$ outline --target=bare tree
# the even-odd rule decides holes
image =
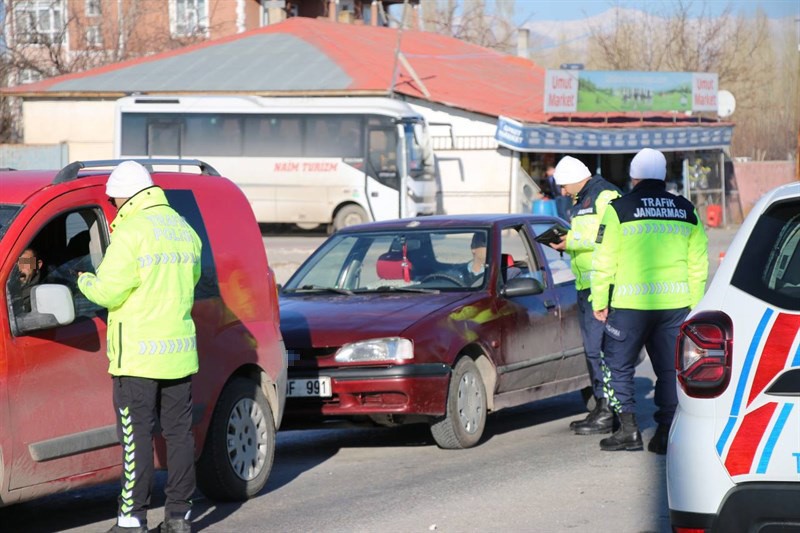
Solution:
[[[588,67],[599,70],[714,72],[718,74],[720,88],[729,90],[737,97],[737,111],[732,118],[736,123],[732,148],[733,155],[785,159],[793,147],[800,104],[794,95],[798,95],[798,63],[796,47],[790,45],[791,31],[788,27],[776,36],[772,30],[769,19],[759,10],[753,19],[732,15],[732,4],[728,4],[719,16],[709,16],[705,2],[701,3],[699,14],[695,14],[695,5],[691,1],[675,0],[670,14],[654,14],[617,10],[614,23],[609,30],[597,25],[591,29]],[[788,95],[783,97],[776,103],[777,95]]]
[[[504,0],[490,3],[485,0],[421,0],[421,25],[424,30],[454,37],[475,44],[507,53],[515,51],[517,26],[514,21],[515,0]]]
[[[0,51],[0,82],[4,87],[59,75],[73,73],[158,52],[177,48],[207,39],[214,28],[197,26],[185,28],[176,33],[171,31],[166,13],[166,3],[161,0],[139,0],[114,3],[99,0],[92,5],[98,10],[96,14],[87,13],[90,2],[69,0],[55,0],[33,3],[28,0],[3,0],[5,9],[4,32],[6,48]],[[19,124],[19,101],[15,98],[0,98],[0,142],[20,142],[20,134],[14,126]]]

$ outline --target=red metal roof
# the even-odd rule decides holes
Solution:
[[[549,123],[562,126],[626,128],[647,126],[702,125],[697,119],[667,114],[583,113],[570,116],[544,114],[543,101],[545,70],[529,60],[501,53],[443,35],[415,30],[402,30],[399,48],[431,96],[426,96],[409,71],[398,61],[394,91],[408,96],[495,117],[502,116],[529,123]],[[278,24],[271,25],[247,32],[154,55],[6,89],[1,92],[27,96],[84,95],[88,97],[113,94],[124,95],[125,91],[64,90],[57,86],[63,82],[105,75],[133,67],[150,66],[191,53],[200,55],[193,58],[198,77],[186,76],[186,89],[176,88],[171,92],[221,92],[217,89],[203,88],[197,80],[205,79],[208,62],[204,67],[202,54],[216,46],[259,35],[286,35],[310,45],[352,80],[343,92],[389,94],[395,67],[398,29],[332,22],[327,20],[295,17]],[[291,85],[278,91],[266,87],[262,93],[269,92],[287,94],[304,90],[300,79],[294,89]],[[342,94],[343,88],[332,85],[328,89],[331,93]],[[325,88],[315,90],[315,94],[325,94]],[[236,92],[236,87],[229,87],[229,92]]]
[[[400,39],[400,49],[430,94],[430,98],[426,97],[402,64],[398,64],[395,92],[491,116],[507,115],[520,120],[537,121],[545,118],[542,112],[542,93],[544,70],[528,60],[504,54],[450,37],[416,30],[403,30]],[[389,28],[337,23],[324,20],[296,17],[278,24],[267,26],[248,32],[153,55],[7,89],[3,92],[24,95],[59,94],[53,87],[64,81],[90,77],[133,66],[156,62],[259,34],[289,34],[310,44],[334,62],[352,78],[348,91],[389,92],[394,69],[398,30]],[[92,91],[83,91],[89,98]]]

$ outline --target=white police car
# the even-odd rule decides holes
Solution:
[[[728,531],[800,531],[800,183],[792,183],[772,190],[761,198],[738,231],[704,297],[682,326],[676,354],[679,405],[669,436],[667,459],[667,482],[671,524],[675,532]]]

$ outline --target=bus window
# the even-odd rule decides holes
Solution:
[[[302,118],[291,116],[261,115],[245,116],[244,123],[244,143],[243,150],[245,156],[258,157],[298,157],[302,155]]]
[[[124,114],[121,123],[121,153],[132,155],[147,155],[147,116],[143,114],[131,114]]]
[[[242,133],[241,118],[234,115],[197,114],[186,116],[186,122],[185,137],[183,145],[184,154],[200,156],[238,156],[242,154]]]
[[[422,125],[418,124],[404,123],[406,149],[408,154],[409,173],[416,178],[424,172],[424,153],[418,141],[418,134],[416,130],[420,130]]]
[[[333,115],[310,116],[306,120],[306,150],[305,155],[311,157],[362,157],[360,132],[361,128],[361,122],[359,117],[348,117]]]
[[[181,122],[177,120],[163,119],[156,119],[150,121],[148,125],[148,151],[147,155],[174,156],[181,156]]]
[[[361,134],[362,128],[362,120],[358,117],[341,117],[340,127],[338,135],[338,152],[343,157],[359,158],[363,156],[362,138]]]
[[[399,183],[397,163],[397,135],[394,129],[383,128],[369,130],[369,160],[370,174],[377,178],[383,184],[396,189],[399,188]]]

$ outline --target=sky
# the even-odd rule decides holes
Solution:
[[[671,6],[675,6],[676,0],[515,0],[515,17],[519,23],[535,20],[577,20],[602,13],[614,7],[637,9],[663,14],[668,13]],[[690,3],[698,15],[704,7],[706,16],[717,16],[730,4],[734,15],[742,14],[746,16],[753,16],[759,6],[769,18],[782,18],[787,17],[800,18],[800,0],[695,0]],[[690,0],[684,0],[684,4],[688,5]]]

